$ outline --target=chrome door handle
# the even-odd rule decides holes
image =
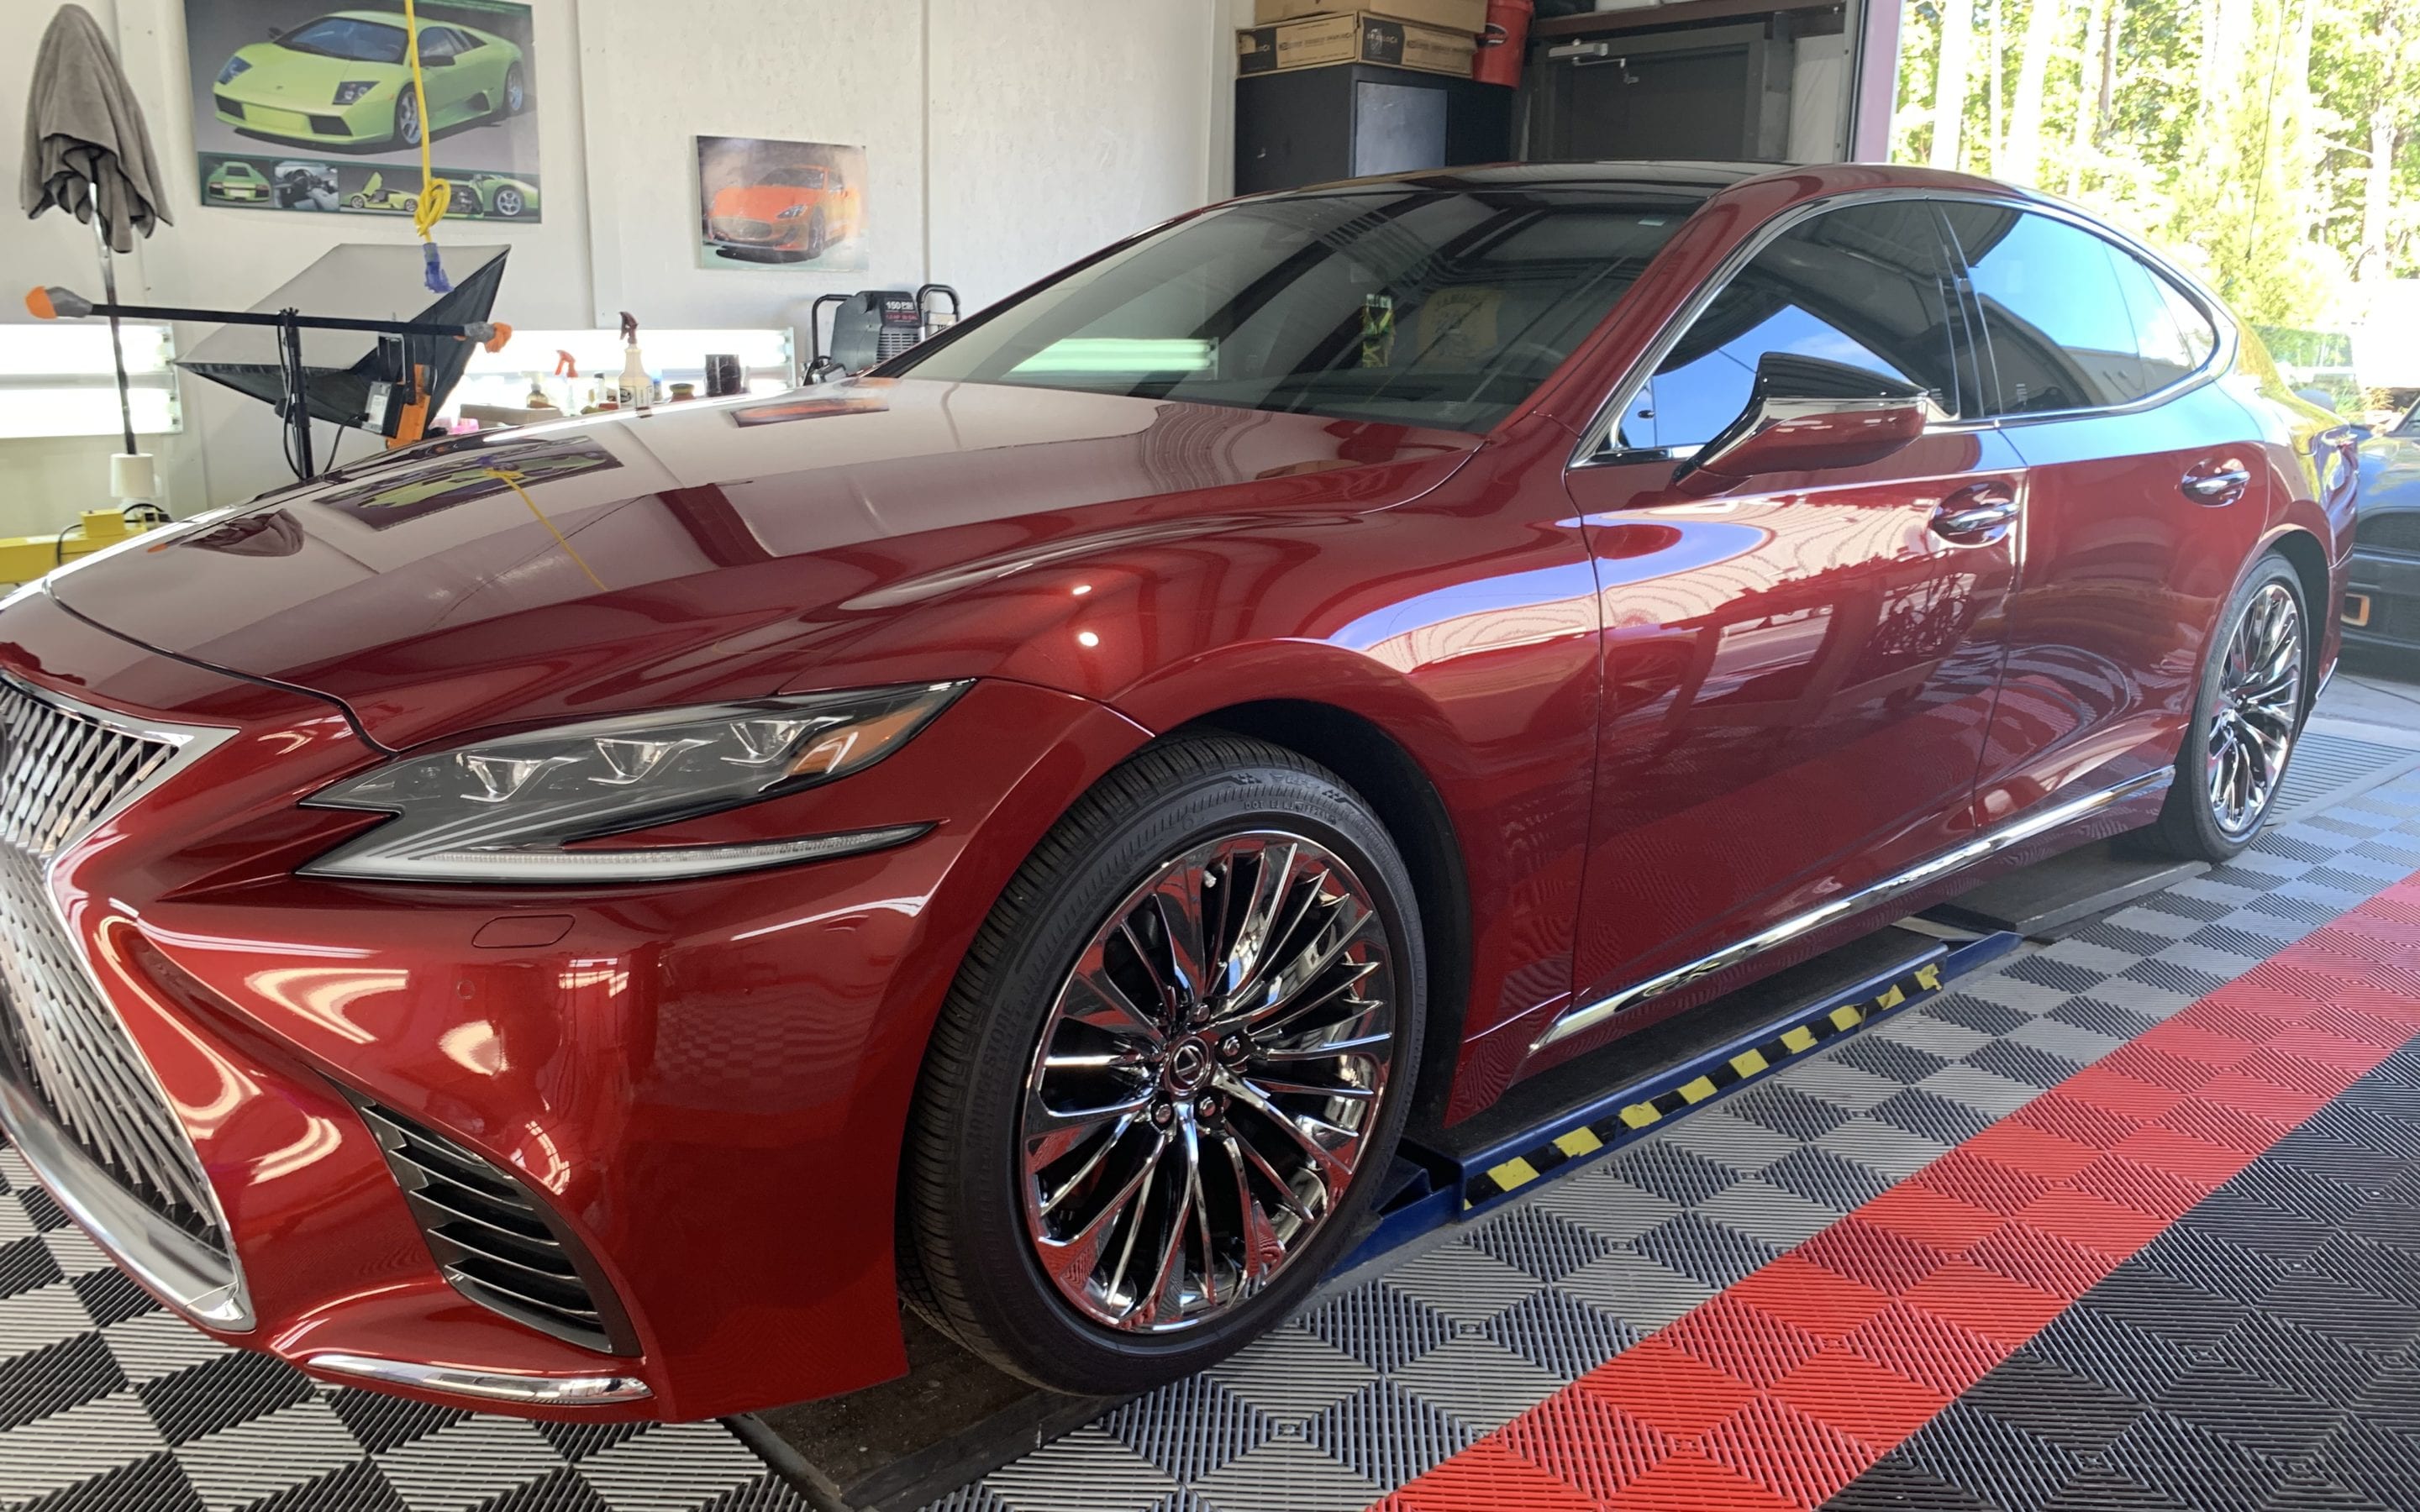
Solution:
[[[2233,502],[2246,492],[2251,481],[2251,473],[2241,462],[2229,459],[2216,464],[2206,464],[2188,472],[2180,482],[2180,488],[2187,498],[2200,504],[2217,506]]]
[[[2019,517],[2022,508],[2012,492],[2000,486],[1985,484],[1962,489],[1944,500],[1929,522],[1930,529],[1942,539],[1960,545],[1990,545],[2002,538]]]

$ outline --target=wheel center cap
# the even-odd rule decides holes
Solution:
[[[1170,1053],[1165,1071],[1165,1078],[1170,1090],[1181,1095],[1188,1095],[1198,1090],[1210,1077],[1216,1059],[1214,1049],[1204,1041],[1196,1038],[1183,1041]]]

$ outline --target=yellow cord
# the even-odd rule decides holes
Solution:
[[[411,82],[420,130],[419,150],[424,181],[412,213],[415,229],[425,242],[433,242],[433,229],[446,212],[450,199],[451,182],[435,178],[432,168],[431,128],[427,106],[414,0],[404,0]]]
[[[541,510],[522,486],[520,479],[525,475],[518,471],[492,469],[484,469],[485,475],[503,482],[518,495],[541,524],[546,528],[565,552],[600,592],[608,592],[606,585],[572,546],[569,540]]]

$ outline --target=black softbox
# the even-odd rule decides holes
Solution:
[[[424,257],[419,244],[351,244],[335,247],[251,309],[271,315],[290,308],[309,316],[471,325],[488,320],[501,285],[508,246],[445,246],[442,255],[454,289],[432,300],[426,288]],[[381,378],[379,335],[365,332],[306,330],[300,333],[312,417],[342,425],[360,425],[365,417],[369,386]],[[265,326],[223,326],[201,341],[177,366],[275,406],[284,394],[276,328]],[[472,343],[450,337],[402,337],[411,363],[427,367],[429,409],[441,407],[473,355]]]

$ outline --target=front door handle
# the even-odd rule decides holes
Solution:
[[[2251,473],[2242,461],[2231,457],[2198,465],[2187,472],[2180,482],[2180,488],[2187,498],[2199,504],[2217,507],[2229,504],[2245,495],[2251,481]]]
[[[2022,511],[2014,492],[2003,483],[1982,483],[1963,487],[1944,499],[1928,523],[1933,533],[1953,544],[1970,546],[1991,545],[2005,537]]]

